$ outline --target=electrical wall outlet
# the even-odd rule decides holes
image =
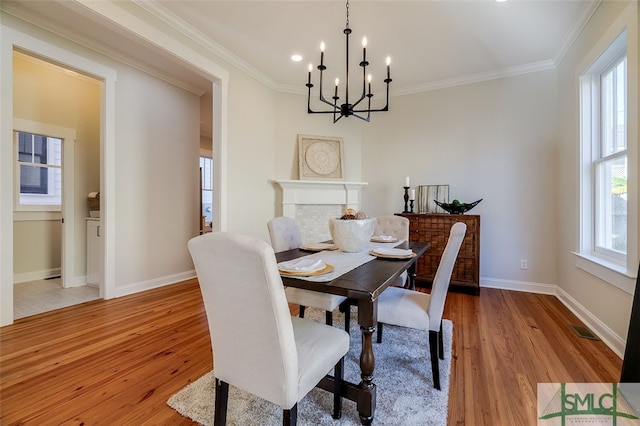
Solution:
[[[526,259],[521,259],[520,262],[520,269],[524,270],[528,269],[528,263]]]

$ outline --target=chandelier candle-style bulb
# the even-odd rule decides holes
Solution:
[[[366,63],[366,54],[367,38],[365,37],[364,36],[362,40],[363,52],[363,61],[362,59],[363,64]]]
[[[368,42],[365,36],[362,40],[363,56],[359,65],[362,69],[362,91],[354,96],[350,92],[349,55],[349,38],[352,32],[349,26],[349,0],[346,0],[346,25],[344,30],[346,51],[344,90],[344,95],[342,103],[338,105],[338,90],[339,80],[336,78],[335,92],[332,103],[325,95],[323,88],[323,73],[327,68],[324,64],[325,43],[321,41],[320,48],[321,52],[320,63],[317,67],[319,74],[318,100],[325,106],[325,110],[313,110],[311,106],[311,90],[314,86],[312,82],[312,66],[309,67],[308,80],[306,87],[308,88],[307,109],[308,114],[333,114],[333,123],[344,117],[354,116],[369,123],[371,112],[384,112],[389,110],[389,85],[392,81],[390,77],[390,57],[387,58],[387,78],[383,81],[386,86],[386,104],[381,108],[371,108],[372,88],[372,79],[370,73],[367,77],[367,68],[370,64],[367,60],[366,51]]]
[[[390,64],[391,60],[390,57],[387,57],[386,61],[387,71],[387,79],[391,80],[390,79]]]

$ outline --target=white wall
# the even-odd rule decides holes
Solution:
[[[637,171],[640,167],[637,149],[638,127],[638,25],[637,2],[602,2],[591,20],[558,67],[558,184],[558,202],[555,213],[558,218],[558,281],[563,299],[575,305],[574,309],[594,324],[599,332],[611,334],[613,343],[617,344],[618,348],[623,347],[627,335],[632,301],[631,295],[592,275],[576,267],[576,257],[571,253],[577,250],[579,238],[579,103],[578,85],[580,64],[605,35],[614,22],[622,18],[627,23],[632,23],[628,37],[629,41],[628,60],[628,82],[632,92],[627,105],[634,114],[629,118],[630,134],[635,141],[635,155],[630,150],[629,163]],[[635,4],[635,12],[629,14],[628,7]],[[615,34],[623,28],[619,24]],[[638,231],[638,222],[634,229]]]
[[[469,213],[481,215],[481,286],[546,285],[557,283],[556,262],[557,227],[554,203],[556,191],[556,172],[554,151],[556,120],[555,96],[556,84],[554,71],[547,71],[445,89],[392,99],[390,113],[375,116],[370,126],[365,127],[363,138],[363,179],[369,182],[364,200],[366,213],[373,215],[401,212],[404,206],[403,189],[405,175],[410,177],[412,186],[434,184],[450,184],[450,201],[457,198],[466,203],[483,198],[482,202]],[[520,259],[528,259],[528,270],[520,270]]]
[[[192,266],[190,257],[184,248],[188,239],[198,234],[199,225],[199,97],[134,69],[115,63],[114,68],[119,72],[116,88],[116,142],[115,153],[116,173],[115,180],[116,227],[115,231],[116,259],[116,293],[124,292],[118,288],[130,286],[139,287],[145,283],[190,270]]]

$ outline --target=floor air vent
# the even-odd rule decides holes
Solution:
[[[600,340],[596,335],[592,333],[590,329],[589,330],[586,326],[578,325],[570,325],[570,326],[577,335],[582,338],[594,340]]]

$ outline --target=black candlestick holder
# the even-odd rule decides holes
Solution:
[[[410,213],[414,213],[414,200],[410,200],[409,203],[410,201]]]
[[[408,186],[404,186],[404,208],[403,213],[410,213],[410,211],[408,209],[409,194],[408,193],[410,187]]]

